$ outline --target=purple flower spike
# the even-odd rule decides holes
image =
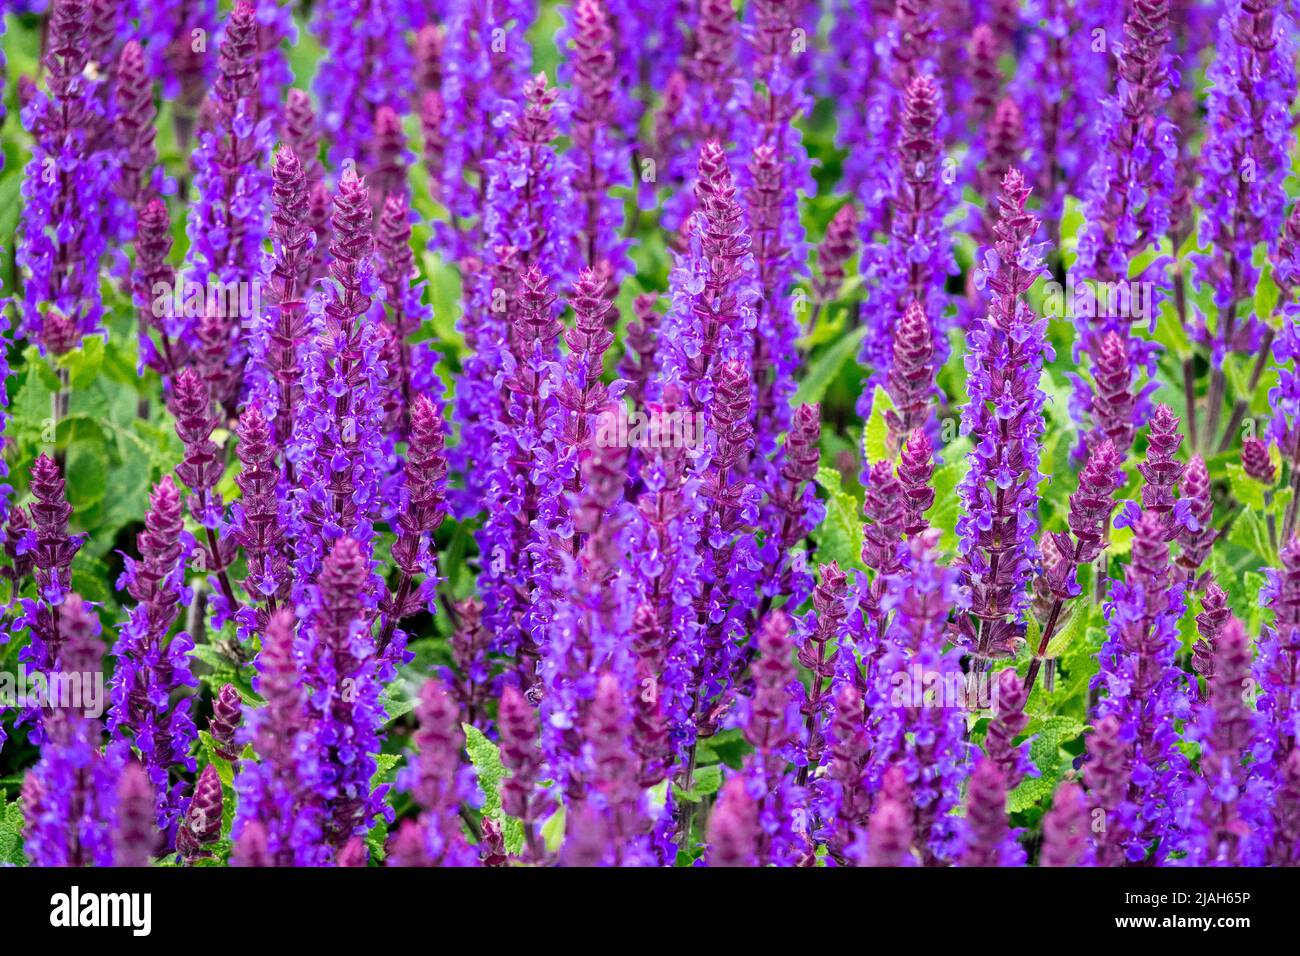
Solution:
[[[184,631],[168,639],[169,631],[191,594],[183,581],[192,538],[183,531],[183,511],[179,494],[169,475],[155,487],[145,519],[145,530],[138,535],[139,561],[126,558],[126,570],[118,584],[137,602],[112,649],[118,663],[112,682],[108,727],[114,739],[135,744],[156,791],[157,822],[170,844],[174,841],[183,808],[184,784],[171,782],[176,770],[194,771],[195,763],[188,750],[198,737],[191,712],[193,697],[176,692],[198,684],[189,667],[193,641]]]
[[[1099,717],[1116,716],[1121,723],[1129,784],[1112,820],[1108,820],[1106,863],[1110,865],[1109,851],[1119,848],[1130,863],[1144,860],[1157,840],[1161,858],[1174,850],[1180,837],[1177,807],[1182,782],[1188,770],[1186,758],[1177,747],[1175,723],[1189,714],[1186,674],[1177,666],[1176,657],[1180,642],[1176,625],[1184,610],[1184,582],[1174,579],[1170,562],[1167,522],[1159,512],[1143,511],[1134,523],[1131,558],[1124,580],[1112,581],[1110,597],[1106,605],[1107,639],[1100,652],[1101,670],[1092,683],[1103,695],[1095,709]]]
[[[542,756],[537,744],[538,734],[537,715],[533,708],[516,688],[507,685],[502,694],[498,716],[498,724],[501,737],[500,752],[503,765],[509,774],[501,786],[502,808],[506,813],[519,819],[523,825],[530,856],[539,857],[543,851],[535,827],[543,812],[544,800],[535,793],[543,769]]]
[[[985,754],[1000,768],[1008,792],[1017,786],[1031,767],[1028,758],[1028,741],[1017,745],[1013,742],[1024,730],[1030,720],[1025,712],[1029,691],[1013,668],[1005,668],[997,674],[996,713],[988,725],[984,745]]]
[[[888,375],[887,391],[895,407],[886,413],[886,421],[890,429],[891,446],[898,449],[907,435],[925,426],[930,418],[934,384],[934,351],[929,320],[919,302],[913,301],[906,309],[894,333],[893,356]]]
[[[1195,583],[1200,569],[1207,560],[1218,532],[1213,525],[1213,504],[1209,476],[1205,461],[1199,456],[1193,456],[1182,477],[1180,490],[1182,499],[1188,502],[1188,511],[1191,521],[1179,530],[1179,542],[1182,548],[1175,563],[1186,572],[1190,581]]]
[[[1086,798],[1081,787],[1073,781],[1067,781],[1058,787],[1053,798],[1052,808],[1045,814],[1043,822],[1043,841],[1039,854],[1038,865],[1045,867],[1072,867],[1089,865],[1091,856],[1088,843],[1089,822]]]
[[[969,335],[970,352],[966,360],[971,401],[963,408],[962,429],[974,442],[969,471],[958,489],[965,509],[957,524],[964,584],[970,589],[969,610],[977,625],[963,615],[960,635],[982,667],[991,658],[1013,654],[1022,629],[1019,618],[1028,601],[1028,585],[1037,553],[1034,540],[1037,524],[1040,438],[1043,430],[1044,393],[1038,385],[1042,367],[1053,356],[1044,339],[1045,322],[1034,315],[1022,298],[1041,272],[1041,259],[1031,241],[1039,222],[1024,209],[1030,190],[1019,170],[1012,169],[1003,180],[993,248],[986,252],[982,280],[991,293],[987,315],[976,323]]]
[[[995,761],[985,757],[977,764],[970,780],[966,809],[966,845],[959,862],[963,866],[989,867],[1024,865],[1024,851],[1016,841],[1008,823],[1006,808],[1007,786],[1005,776]]]
[[[195,786],[195,792],[186,812],[184,822],[177,833],[176,842],[177,851],[188,862],[205,854],[204,847],[215,842],[219,838],[222,824],[223,796],[221,781],[215,765],[209,763],[200,774]]]
[[[258,607],[241,609],[241,636],[245,639],[264,628],[266,616],[289,597],[288,561],[284,529],[287,522],[279,487],[280,471],[275,461],[275,452],[270,425],[257,404],[250,404],[243,410],[237,426],[238,443],[236,449],[242,468],[235,481],[241,492],[241,500],[232,506],[232,536],[243,549],[248,571],[242,584],[252,603]]]
[[[154,103],[152,78],[147,71],[143,49],[138,41],[130,40],[123,47],[116,65],[114,100],[114,132],[118,145],[123,151],[118,178],[118,190],[124,201],[133,206],[138,205],[147,186],[155,186],[154,168],[157,161],[155,120],[157,113]]]
[[[31,89],[31,98],[23,103],[23,126],[32,134],[33,151],[25,172],[22,224],[15,253],[17,265],[25,271],[22,330],[26,338],[57,353],[75,348],[83,336],[99,332],[103,309],[99,286],[99,267],[109,239],[118,233],[120,216],[112,186],[115,164],[110,152],[101,148],[108,122],[102,81],[87,69],[90,54],[88,32],[93,20],[88,0],[58,0],[52,6],[42,63],[46,90]],[[67,330],[47,330],[48,318],[56,313],[67,321]]]
[[[57,706],[46,709],[40,758],[24,780],[22,797],[25,820],[25,853],[35,866],[110,866],[114,864],[114,804],[122,761],[112,749],[103,750],[103,723],[88,712],[69,706]],[[87,681],[101,674],[104,652],[97,612],[76,594],[68,594],[60,609],[61,629],[66,638],[57,663],[60,671]]]
[[[307,714],[308,688],[304,686],[294,656],[294,615],[283,608],[270,618],[255,665],[254,687],[267,703],[262,708],[248,710],[237,741],[252,746],[259,759],[240,761],[234,785],[238,798],[233,832],[235,861],[243,865],[269,866],[318,865],[323,862],[321,850],[322,822],[315,789],[320,769],[314,745],[314,729]]]
[[[469,846],[462,831],[459,811],[472,789],[472,769],[464,763],[461,754],[465,737],[460,727],[456,703],[435,678],[422,685],[417,706],[419,728],[414,737],[417,753],[411,760],[399,784],[407,789],[421,812],[416,828],[424,865],[443,866],[471,866],[477,863],[478,853]]]
[[[148,867],[150,859],[156,851],[157,835],[154,818],[154,789],[146,771],[135,760],[127,760],[123,767],[117,789],[117,822],[114,834],[114,865],[118,867]]]
[[[237,689],[231,684],[224,684],[213,700],[213,712],[208,721],[208,732],[213,742],[215,754],[228,761],[237,761],[241,748],[235,740],[241,728],[243,703],[242,698]]]
[[[1260,483],[1270,487],[1276,482],[1277,470],[1268,452],[1268,446],[1264,441],[1257,439],[1247,439],[1242,443],[1241,458],[1241,464],[1247,475]]]
[[[761,835],[758,804],[749,793],[744,777],[733,777],[723,788],[710,818],[708,834],[709,847],[708,860],[710,865],[716,867],[747,867],[756,865],[759,839]]]
[[[1148,445],[1145,460],[1137,466],[1144,479],[1142,490],[1142,506],[1144,510],[1158,516],[1164,521],[1167,539],[1173,539],[1183,522],[1182,508],[1177,507],[1176,496],[1177,485],[1183,477],[1185,466],[1175,458],[1183,438],[1179,430],[1179,422],[1168,406],[1159,405],[1152,417],[1148,434]]]
[[[355,540],[345,537],[338,539],[326,557],[314,591],[309,618],[301,630],[295,656],[307,662],[306,683],[315,690],[307,708],[315,729],[315,743],[320,776],[316,797],[322,814],[324,852],[338,852],[352,836],[365,832],[379,813],[391,816],[391,808],[381,805],[385,789],[371,790],[384,712],[380,703],[371,612],[366,605],[370,563]]]
[[[1201,743],[1200,776],[1189,797],[1192,817],[1189,836],[1188,862],[1193,865],[1263,865],[1268,844],[1260,837],[1266,830],[1269,815],[1263,787],[1251,778],[1247,759],[1261,737],[1263,726],[1260,716],[1248,703],[1242,690],[1251,682],[1251,651],[1244,627],[1239,619],[1231,617],[1213,641],[1207,705],[1200,709],[1195,727],[1188,734]]]

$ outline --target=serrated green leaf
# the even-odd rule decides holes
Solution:
[[[1265,488],[1261,483],[1248,476],[1242,466],[1233,462],[1227,462],[1225,466],[1226,471],[1233,496],[1244,506],[1254,510],[1261,511],[1265,508],[1264,495]]]
[[[24,822],[21,800],[5,801],[0,808],[0,865],[8,864],[22,866],[28,862],[23,852],[23,830]]]
[[[866,462],[871,463],[892,460],[888,447],[888,425],[886,419],[887,413],[895,408],[887,392],[877,384],[873,394],[871,414],[863,430],[863,455]]]
[[[957,489],[969,469],[968,457],[954,448],[945,451],[946,463],[935,471],[932,484],[935,491],[935,502],[927,515],[930,526],[941,531],[940,550],[948,554],[956,553],[958,541],[955,529],[960,510]]]
[[[489,816],[500,824],[506,851],[512,855],[520,853],[524,843],[524,835],[521,821],[504,813],[501,807],[500,786],[506,775],[497,747],[481,731],[469,724],[462,724],[466,739],[466,748],[477,777],[479,788],[483,795],[482,812],[484,816]]]

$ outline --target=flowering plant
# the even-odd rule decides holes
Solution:
[[[0,172],[0,432],[0,866],[1000,866],[1300,865],[1300,202],[1295,202],[1295,22],[1281,0],[933,4],[711,0],[673,5],[626,0],[319,3],[36,0],[5,14]]]

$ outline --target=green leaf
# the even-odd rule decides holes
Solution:
[[[941,532],[940,549],[945,553],[951,554],[956,552],[958,541],[955,529],[959,514],[958,486],[965,477],[970,465],[966,454],[958,454],[951,448],[945,451],[945,457],[949,460],[934,473],[932,484],[935,490],[935,503],[928,513],[928,520],[931,526]]]
[[[1227,462],[1225,467],[1233,497],[1248,509],[1261,511],[1265,508],[1264,494],[1265,488],[1261,483],[1248,476],[1242,466],[1233,462]]]
[[[566,817],[566,807],[562,802],[542,825],[540,831],[547,853],[556,853],[562,845],[565,833]]]
[[[835,561],[842,569],[854,568],[863,569],[861,561],[862,541],[861,505],[854,495],[842,489],[842,476],[837,470],[823,466],[818,471],[815,480],[826,492],[828,497],[825,517],[814,533],[822,558]]]
[[[691,789],[686,790],[674,784],[674,792],[678,799],[693,803],[701,802],[708,796],[718,792],[722,783],[722,771],[720,765],[714,765],[696,768],[693,776]]]
[[[483,795],[482,813],[486,817],[491,817],[500,824],[506,851],[512,855],[520,853],[524,843],[524,835],[521,821],[505,814],[501,808],[500,786],[506,774],[497,747],[481,731],[469,724],[462,724],[466,739],[466,748],[477,776],[479,788]]]
[[[876,385],[873,395],[871,415],[864,429],[863,438],[863,448],[864,460],[869,463],[892,460],[888,447],[888,427],[885,414],[895,409],[892,400],[882,386]]]
[[[24,823],[22,805],[19,800],[4,802],[0,807],[0,865],[8,864],[22,866],[28,862],[23,853],[23,827]]]
[[[1228,533],[1228,542],[1238,545],[1253,553],[1267,566],[1278,566],[1279,559],[1269,539],[1267,528],[1263,520],[1255,510],[1241,510]]]
[[[867,326],[860,326],[851,332],[838,338],[831,346],[817,356],[809,368],[791,399],[792,406],[821,401],[830,385],[839,375],[851,356],[855,355],[858,346],[867,332]]]
[[[97,335],[84,338],[81,346],[56,359],[57,366],[68,371],[70,388],[77,389],[86,388],[94,382],[104,361],[105,355],[105,340]]]
[[[208,763],[216,767],[218,775],[224,787],[233,789],[234,775],[233,767],[229,761],[217,753],[215,743],[207,730],[200,730],[199,735]]]
[[[1280,291],[1273,278],[1271,263],[1266,263],[1261,272],[1257,284],[1254,297],[1254,312],[1261,320],[1273,325],[1273,318],[1280,296]]]
[[[1008,812],[1020,812],[1030,809],[1051,795],[1064,774],[1068,755],[1062,754],[1061,745],[1077,738],[1087,726],[1081,721],[1073,717],[1053,715],[1028,729],[1035,734],[1030,744],[1029,759],[1039,771],[1039,776],[1026,778],[1008,797]]]

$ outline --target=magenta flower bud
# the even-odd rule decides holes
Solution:
[[[119,148],[123,150],[118,181],[119,193],[126,202],[134,206],[139,202],[148,175],[152,179],[152,170],[157,161],[155,123],[157,112],[154,104],[152,76],[148,73],[142,48],[138,40],[132,39],[123,46],[116,65],[114,97],[114,132]]]
[[[177,280],[175,270],[167,261],[173,243],[170,218],[165,202],[156,195],[137,209],[135,245],[136,255],[132,286],[137,310],[138,334],[142,363],[168,377],[174,376],[185,350],[182,344],[176,337],[176,317],[171,315],[172,291]],[[154,306],[160,302],[160,293],[164,296],[168,307],[160,310]]]
[[[154,825],[154,790],[147,773],[136,761],[128,759],[123,766],[117,789],[117,821],[114,834],[114,865],[118,867],[147,867],[157,845],[157,831]]]
[[[1044,815],[1042,844],[1039,852],[1038,865],[1045,867],[1064,867],[1085,866],[1089,864],[1090,857],[1088,840],[1089,822],[1085,795],[1078,783],[1067,781],[1058,787],[1053,798],[1052,808]]]
[[[195,791],[176,839],[177,850],[187,862],[204,853],[203,847],[216,841],[220,835],[222,823],[223,798],[222,785],[215,765],[207,764],[201,773],[195,785]]]
[[[1005,776],[995,760],[984,758],[977,763],[970,780],[966,803],[966,835],[965,848],[959,861],[961,866],[1018,866],[1024,863],[1024,854],[1009,827],[1006,809],[1007,784]]]
[[[232,762],[238,759],[240,748],[236,742],[236,736],[242,721],[243,698],[232,684],[224,684],[213,700],[213,712],[209,719],[208,731],[214,745],[214,751],[223,758]]]
[[[847,262],[857,253],[859,246],[859,225],[856,207],[853,202],[847,202],[836,214],[828,225],[826,233],[818,250],[820,277],[814,282],[814,291],[818,303],[823,305],[837,298],[845,282]]]
[[[913,845],[915,841],[913,822],[913,797],[901,767],[891,767],[885,774],[878,799],[867,822],[867,854],[863,864],[870,866],[907,866],[913,862]]]
[[[935,502],[935,493],[931,485],[934,469],[934,455],[930,440],[924,430],[918,428],[907,435],[898,466],[898,479],[902,489],[903,505],[906,515],[902,531],[909,536],[917,535],[929,526],[924,516]]]
[[[1099,435],[1110,441],[1121,455],[1126,455],[1132,444],[1135,430],[1135,414],[1136,398],[1133,391],[1134,373],[1126,339],[1114,331],[1105,334],[1096,358],[1093,373],[1095,388],[1091,399],[1094,420]]]
[[[354,836],[339,850],[334,864],[339,867],[350,868],[364,867],[368,865],[369,859],[369,850],[364,840],[358,836]]]
[[[1205,589],[1201,602],[1202,610],[1196,617],[1196,621],[1199,638],[1192,646],[1192,668],[1195,673],[1206,679],[1206,687],[1208,691],[1208,679],[1214,676],[1215,645],[1217,637],[1231,616],[1226,593],[1215,582],[1210,582]]]
[[[1102,813],[1102,828],[1093,827],[1093,843],[1098,866],[1120,866],[1125,857],[1122,845],[1123,833],[1119,810],[1128,788],[1129,776],[1127,764],[1130,757],[1130,749],[1121,739],[1121,722],[1114,714],[1105,717],[1095,723],[1093,732],[1087,737],[1087,760],[1084,773],[1089,792],[1089,806],[1092,813]]]
[[[923,428],[930,416],[930,407],[934,390],[934,351],[929,321],[920,303],[914,300],[909,305],[895,328],[893,344],[893,359],[888,373],[887,389],[894,406],[886,415],[892,446],[899,447],[906,436],[917,429]]]
[[[65,495],[65,482],[58,465],[42,452],[32,466],[29,488],[34,500],[28,507],[36,542],[32,552],[37,586],[42,599],[50,606],[60,605],[71,587],[71,563],[83,540],[82,536],[68,534],[68,521],[73,511]]]
[[[757,804],[749,794],[744,777],[733,777],[723,788],[709,820],[708,833],[709,850],[707,858],[710,866],[721,867],[744,867],[757,865],[757,848],[760,832]]]
[[[534,790],[539,782],[543,767],[542,755],[538,747],[538,722],[535,710],[515,687],[507,686],[502,693],[498,715],[498,725],[501,737],[500,752],[503,765],[510,774],[501,785],[502,808],[506,813],[523,821],[526,835],[532,836],[532,828],[541,810],[541,801],[535,797]]]
[[[1190,581],[1196,581],[1197,573],[1207,560],[1218,532],[1213,525],[1213,504],[1209,475],[1204,459],[1198,455],[1192,457],[1182,477],[1180,489],[1182,499],[1186,502],[1191,521],[1179,529],[1177,538],[1182,548],[1175,563],[1187,572]]]
[[[995,763],[1002,773],[1006,788],[1011,791],[1019,784],[1031,766],[1028,759],[1028,742],[1017,745],[1013,742],[1024,730],[1029,720],[1025,710],[1029,695],[1029,691],[1014,668],[1005,668],[997,674],[996,712],[988,725],[984,745],[986,757]]]
[[[1270,456],[1267,443],[1259,439],[1247,439],[1243,441],[1241,453],[1241,464],[1247,475],[1257,481],[1267,486],[1272,486],[1276,479],[1276,468]]]
[[[803,621],[803,629],[807,632],[797,654],[798,662],[811,672],[813,683],[805,694],[801,707],[807,729],[806,760],[800,775],[802,780],[820,765],[825,739],[826,712],[830,704],[832,680],[835,674],[835,659],[828,652],[831,640],[839,640],[848,612],[846,601],[848,591],[845,574],[835,563],[822,565],[822,580],[813,591],[813,612],[811,619]]]
[[[1142,502],[1144,510],[1160,516],[1165,523],[1168,538],[1172,538],[1176,532],[1177,519],[1175,515],[1176,487],[1183,475],[1184,465],[1175,458],[1183,437],[1178,429],[1179,421],[1167,405],[1159,405],[1151,419],[1148,434],[1148,445],[1145,460],[1137,465],[1145,481],[1142,490]]]

